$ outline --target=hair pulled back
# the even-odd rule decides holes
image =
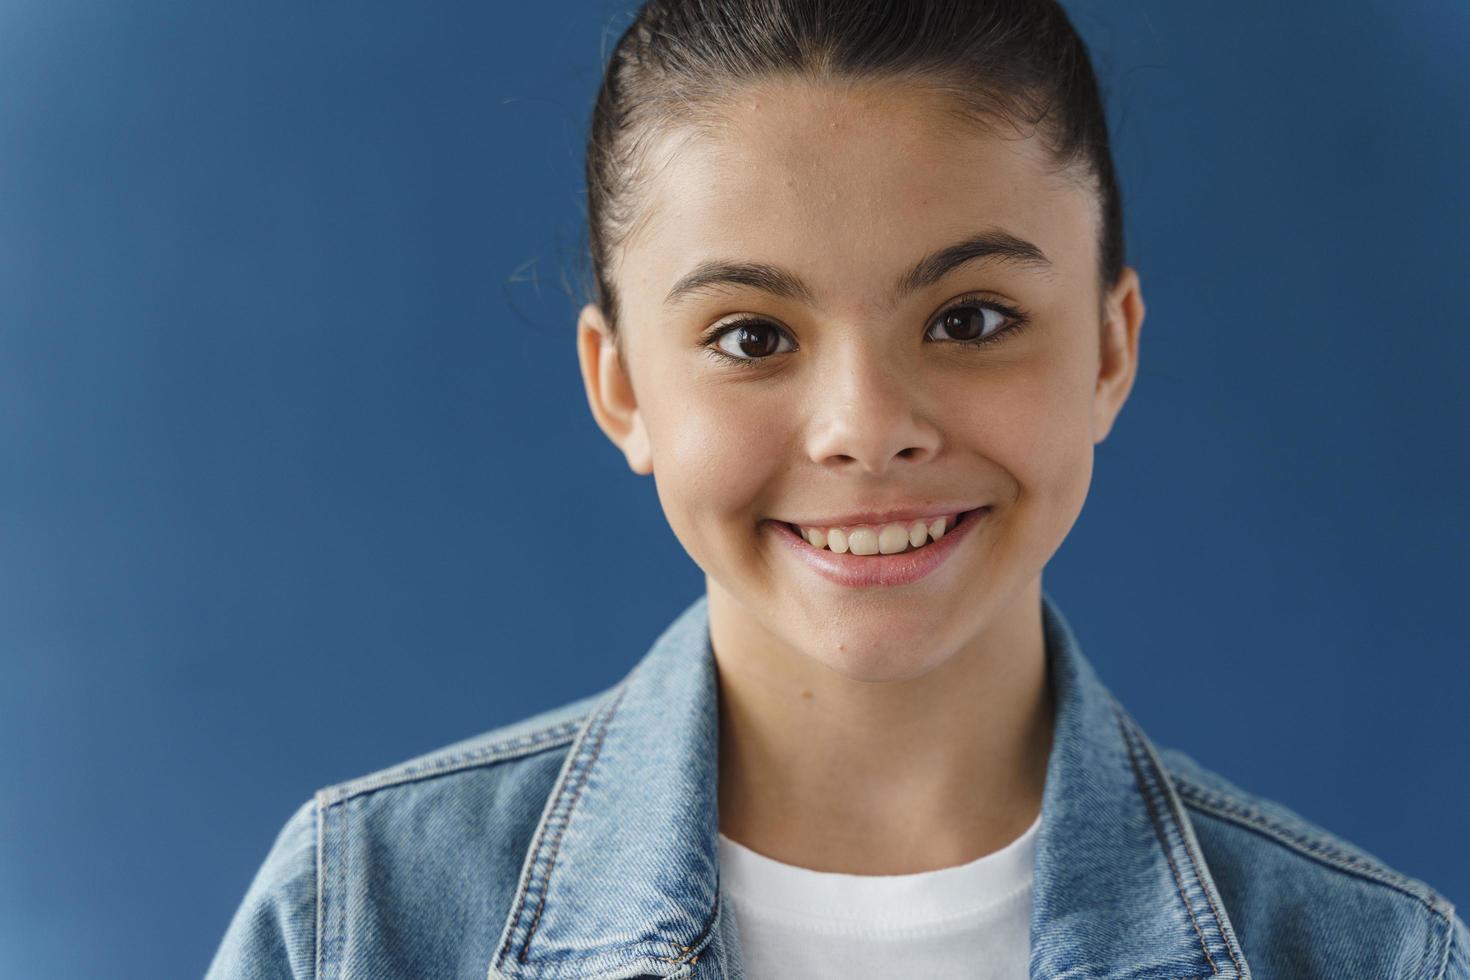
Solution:
[[[1087,49],[1057,0],[646,0],[609,55],[591,118],[586,160],[588,227],[593,299],[617,335],[620,303],[610,275],[614,250],[632,234],[642,213],[640,187],[648,178],[644,159],[652,141],[676,127],[711,122],[740,85],[781,77],[819,81],[904,79],[920,82],[949,97],[958,114],[984,124],[999,121],[1033,126],[1060,171],[1076,167],[1091,178],[1100,207],[1098,283],[1105,289],[1116,283],[1124,265],[1122,208],[1100,92]]]

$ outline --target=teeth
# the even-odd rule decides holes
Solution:
[[[908,530],[903,524],[888,524],[883,527],[877,537],[878,549],[882,554],[893,554],[906,550],[909,543],[909,535]]]
[[[915,521],[911,526],[909,532],[909,542],[912,547],[917,548],[924,544],[928,538],[928,533],[927,528],[923,521]]]
[[[921,547],[930,541],[940,539],[954,523],[956,517],[946,516],[930,521],[917,520],[906,523],[898,522],[878,526],[860,525],[845,528],[837,527],[830,528],[800,527],[799,532],[808,543],[817,548],[826,548],[837,554],[851,553],[855,555],[895,554]]]

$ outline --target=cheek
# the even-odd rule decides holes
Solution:
[[[1032,496],[1031,504],[1036,508],[1037,535],[1031,543],[1037,548],[1036,560],[1039,567],[1055,553],[1080,516],[1090,486],[1095,448],[1091,439],[1091,383],[1084,357],[1074,355],[1057,357],[1039,385],[1038,397],[1044,400],[1046,410],[1037,416],[1034,425],[1029,481],[1026,489]]]
[[[750,523],[767,515],[756,510],[761,495],[769,490],[781,461],[781,416],[761,409],[758,401],[692,385],[647,418],[653,452],[654,474],[662,504],[676,532],[687,543],[708,532],[717,522],[728,521]]]
[[[970,445],[1010,477],[1011,503],[1065,513],[1068,527],[1079,509],[1091,476],[1092,450],[1090,419],[1091,400],[1085,365],[1063,355],[1049,354],[1009,366],[991,378],[980,379],[969,387],[966,416]]]

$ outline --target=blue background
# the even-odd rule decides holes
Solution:
[[[634,476],[590,419],[573,346],[583,229],[582,138],[606,49],[628,21],[626,4],[350,3],[3,0],[0,18],[0,970],[6,977],[163,977],[201,974],[281,823],[312,791],[615,683],[703,583],[664,521],[651,481]],[[1322,5],[1101,0],[1071,4],[1106,86],[1127,208],[1130,261],[1141,270],[1148,307],[1137,387],[1099,457],[1089,504],[1045,577],[1102,676],[1159,744],[1178,746],[1247,788],[1283,802],[1462,903],[1470,903],[1470,780],[1466,779],[1467,420],[1465,300],[1470,7],[1458,0]]]

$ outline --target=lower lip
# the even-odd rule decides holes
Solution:
[[[957,548],[973,527],[982,521],[992,509],[988,506],[966,512],[958,524],[938,539],[915,549],[888,555],[857,556],[850,553],[838,554],[824,548],[816,548],[799,535],[784,521],[767,521],[782,541],[814,571],[836,584],[851,587],[900,586],[917,582],[936,570]]]

